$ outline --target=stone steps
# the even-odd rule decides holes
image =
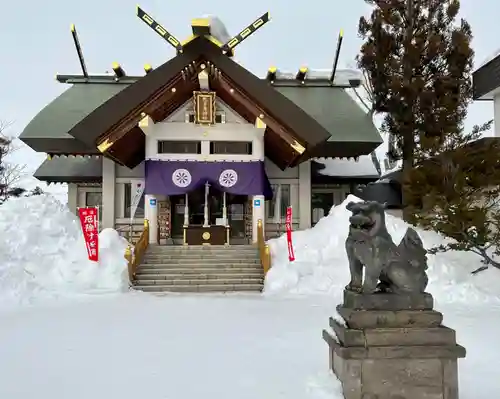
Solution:
[[[163,292],[192,293],[213,293],[242,292],[262,292],[262,284],[244,284],[226,285],[228,284],[212,285],[201,284],[199,285],[142,285],[144,286],[136,285],[132,288],[146,292],[160,293]]]
[[[137,269],[134,284],[134,289],[150,292],[240,292],[248,291],[257,292],[262,291],[264,278],[257,247],[251,246],[216,247],[168,246],[151,246],[147,251],[142,263]]]
[[[255,253],[223,253],[219,254],[215,253],[183,253],[176,254],[164,253],[166,254],[158,253],[150,254],[146,254],[145,259],[162,259],[171,260],[194,259],[206,258],[225,259],[233,259],[236,255],[238,259],[245,260],[255,260],[256,258]]]
[[[170,246],[152,245],[148,247],[148,253],[152,254],[157,253],[173,254],[180,253],[184,254],[191,253],[232,253],[236,252],[243,253],[253,253],[258,250],[257,246],[249,245],[221,246]]]
[[[260,259],[250,259],[228,258],[207,257],[193,258],[169,259],[165,259],[160,257],[154,258],[145,257],[142,264],[144,265],[148,264],[152,265],[165,264],[191,265],[195,264],[212,265],[226,265],[239,264],[260,265]]]
[[[228,270],[241,269],[241,271],[256,270],[261,270],[261,266],[257,263],[252,264],[242,263],[225,263],[227,264],[219,263],[204,263],[198,262],[196,263],[171,263],[143,264],[137,269],[137,273],[143,270],[149,270],[153,269],[157,270],[162,269],[168,270],[171,269],[200,270],[200,271],[208,269],[211,270]]]
[[[164,279],[145,279],[141,277],[136,279],[137,285],[141,286],[148,285],[148,286],[153,285],[169,286],[174,285],[221,285],[254,284],[262,284],[262,278],[258,277],[234,277],[236,278],[223,277],[210,279],[204,278],[200,278],[200,276],[193,276],[193,278],[180,277],[172,278],[169,276]]]
[[[150,278],[148,276],[169,276],[172,278],[179,276],[190,276],[195,275],[204,278],[213,278],[233,276],[245,277],[247,276],[252,277],[257,276],[262,277],[262,270],[255,268],[193,268],[195,269],[185,268],[165,267],[167,268],[141,268],[137,270],[136,275],[137,278]]]

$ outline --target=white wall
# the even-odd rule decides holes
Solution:
[[[129,169],[128,167],[122,166],[118,164],[115,164],[116,168],[116,177],[119,178],[144,178],[145,174],[144,162],[143,162],[133,169]]]
[[[233,110],[229,106],[219,99],[216,99],[216,105],[217,113],[223,113],[225,117],[225,123],[242,124],[248,124],[248,122],[240,116]],[[167,118],[164,122],[179,122],[186,123],[186,113],[194,113],[193,100],[188,100],[185,104]]]
[[[265,167],[266,173],[269,179],[299,179],[299,168],[297,167],[292,168],[288,168],[283,171],[270,160],[266,158],[265,161]]]
[[[77,207],[84,206],[86,205],[80,205],[78,199],[78,186],[77,184],[69,183],[68,186],[68,207],[72,213],[76,214]]]
[[[309,160],[299,165],[299,206],[298,210],[299,216],[299,229],[306,229],[311,227],[311,164]]]
[[[310,172],[310,166],[306,166],[302,169],[302,173],[299,179],[299,167],[285,169],[284,171],[275,165],[270,159],[265,158],[265,169],[271,185],[290,185],[290,204],[292,207],[292,221],[294,230],[310,227],[310,216],[305,215],[310,212],[310,193],[308,201],[308,195],[301,195],[300,185],[302,180],[303,191],[308,183],[310,187],[310,173],[307,177],[307,168]],[[266,234],[267,238],[274,237],[284,233],[286,214],[281,214],[278,224],[273,216],[273,218],[266,217]],[[269,216],[269,210],[272,206],[271,201],[266,201],[266,216]],[[301,222],[302,217],[306,218]]]
[[[107,158],[102,157],[103,162],[103,166],[102,191],[102,207],[103,211],[102,218],[102,228],[115,228],[115,185],[116,173],[115,162]]]
[[[221,123],[211,127],[199,126],[192,123],[186,123],[186,117],[192,110],[192,100],[188,102],[163,122],[155,124],[149,119],[147,124],[142,124],[141,128],[146,136],[146,159],[159,160],[233,161],[252,161],[263,160],[265,164],[265,169],[271,184],[276,185],[290,185],[290,201],[293,211],[293,219],[294,229],[303,229],[311,226],[311,200],[310,163],[307,162],[298,167],[281,170],[271,161],[264,157],[264,129],[255,126],[247,122],[220,100],[217,100],[217,112],[222,112],[225,117],[225,123]],[[124,218],[124,191],[126,183],[130,183],[132,179],[144,179],[144,162],[132,170],[116,164],[113,171],[104,165],[103,172],[107,174],[107,178],[103,178],[103,202],[114,204],[113,215],[106,218],[107,224],[113,217],[113,221],[117,226],[130,222]],[[193,140],[202,142],[202,154],[158,154],[158,140]],[[252,141],[253,154],[249,155],[215,154],[210,154],[210,141]],[[284,230],[284,223],[285,215],[281,215],[281,223],[275,224],[273,220],[266,220],[266,230],[270,230],[271,234]],[[259,218],[266,218],[268,202],[258,210]],[[147,209],[150,201],[145,201],[145,213],[149,215],[151,210]],[[114,172],[113,188],[108,184]],[[133,223],[139,224],[143,221],[136,218]]]
[[[179,122],[173,122],[169,123],[161,122],[163,123],[153,124],[142,128],[146,135],[146,159],[161,160],[186,160],[209,161],[248,161],[263,160],[263,129],[259,129],[252,125],[234,124],[220,124],[209,127],[196,125],[191,123]],[[201,154],[158,154],[158,141],[162,140],[174,140],[184,141],[188,140],[201,141]],[[249,155],[217,154],[210,154],[210,141],[245,141],[252,142],[253,148],[253,154]]]
[[[494,136],[496,137],[500,137],[500,93],[499,95],[495,95],[494,100]]]

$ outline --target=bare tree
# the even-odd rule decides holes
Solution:
[[[21,178],[25,169],[25,165],[19,165],[7,161],[6,157],[18,149],[14,143],[14,139],[5,134],[5,130],[9,125],[8,123],[0,122],[0,204],[12,196],[17,197],[22,195],[26,190],[17,186],[17,184]]]
[[[360,86],[356,88],[354,86],[352,89],[356,97],[359,101],[370,117],[373,118],[375,111],[374,104],[373,87],[367,71],[364,69],[362,69],[363,78]]]

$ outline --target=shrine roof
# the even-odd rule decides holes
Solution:
[[[115,84],[77,84],[73,85],[44,107],[26,126],[19,137],[23,142],[38,152],[73,154],[99,154],[95,146],[90,146],[68,134],[69,131],[85,117],[109,99],[125,88],[129,84],[113,82]]]
[[[266,130],[266,147],[273,148],[273,154],[266,154],[280,167],[294,166],[306,159],[317,157],[355,157],[370,153],[383,141],[370,119],[342,87],[333,87],[325,80],[313,79],[300,85],[296,80],[282,77],[272,84],[268,81],[257,77],[220,52],[220,48],[209,41],[198,37],[187,45],[184,52],[143,76],[125,76],[118,78],[112,75],[104,76],[58,76],[58,81],[72,85],[37,114],[20,135],[20,139],[37,151],[50,153],[77,154],[98,154],[98,142],[104,133],[129,120],[125,133],[126,141],[118,140],[107,156],[121,164],[133,167],[144,159],[144,134],[137,126],[137,122],[151,103],[152,98],[164,96],[161,115],[157,117],[160,121],[191,98],[193,90],[199,89],[199,82],[182,75],[194,63],[208,62],[222,72],[222,79],[212,81],[218,93],[231,85],[250,103],[256,103],[258,108],[271,117],[305,148],[305,154],[295,153],[282,143],[273,131]],[[231,97],[226,89],[222,99],[228,101]]]
[[[53,183],[97,183],[102,182],[102,157],[96,157],[56,157],[52,159],[46,159],[38,168],[34,174],[34,177],[42,181]]]

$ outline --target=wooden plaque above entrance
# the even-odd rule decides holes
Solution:
[[[195,123],[203,125],[211,125],[215,124],[215,120],[216,108],[215,104],[216,94],[215,92],[201,91],[193,91],[194,96],[193,96],[195,115]]]

